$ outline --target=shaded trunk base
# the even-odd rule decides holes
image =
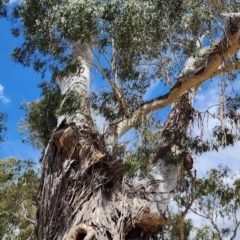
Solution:
[[[124,168],[122,160],[108,154],[102,136],[92,128],[87,128],[81,129],[74,124],[66,125],[62,124],[55,132],[46,150],[43,162],[43,172],[38,192],[37,203],[37,221],[36,234],[38,239],[77,240],[83,239],[86,240],[96,239],[107,240],[112,239],[116,240],[127,239],[155,239],[155,235],[161,231],[161,227],[165,221],[160,213],[151,213],[147,189],[144,185],[133,186],[124,176]]]

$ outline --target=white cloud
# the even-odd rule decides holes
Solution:
[[[10,102],[10,99],[9,99],[5,96],[3,92],[4,88],[0,83],[0,101],[4,102],[2,103],[6,103]]]
[[[206,175],[206,172],[213,168],[217,168],[221,163],[224,166],[228,166],[232,171],[232,175],[239,177],[240,166],[239,165],[239,154],[240,142],[237,142],[234,146],[230,146],[225,148],[226,149],[219,149],[219,151],[218,152],[214,151],[205,153],[198,157],[195,157],[195,161],[194,166],[197,170],[197,174],[200,178]]]

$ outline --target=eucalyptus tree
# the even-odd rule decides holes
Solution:
[[[232,240],[237,238],[237,232],[239,228],[240,222],[238,215],[240,205],[239,198],[239,186],[240,180],[238,174],[234,176],[231,170],[228,167],[220,166],[216,169],[211,169],[207,174],[207,176],[202,179],[197,180],[196,185],[196,199],[191,209],[195,213],[199,216],[207,220],[207,224],[201,228],[197,230],[196,239],[202,239],[205,238],[200,236],[208,235],[210,239],[217,239],[221,240],[227,238]],[[210,237],[212,234],[212,238]]]
[[[18,129],[20,133],[23,137],[22,141],[30,143],[33,147],[38,148],[42,150],[46,147],[53,131],[57,124],[57,120],[55,114],[56,109],[59,105],[61,101],[61,97],[60,90],[56,82],[50,82],[42,81],[38,86],[41,90],[41,99],[38,99],[31,102],[25,102],[25,101],[21,103],[21,109],[24,110],[25,114],[24,118],[21,119],[18,125]]]
[[[39,175],[35,172],[32,161],[24,161],[13,158],[9,158],[7,159],[0,159],[0,235],[1,239],[36,239],[34,232],[34,227],[36,223],[35,218],[35,214],[36,208],[33,203],[36,195],[37,190],[37,186],[39,182]]]
[[[239,26],[240,18],[238,1],[181,0],[177,1],[151,0],[78,0],[25,0],[14,7],[12,17],[19,19],[12,31],[15,36],[24,35],[23,45],[14,50],[12,57],[24,66],[31,66],[43,75],[49,69],[52,73],[52,77],[59,85],[62,97],[61,104],[55,112],[58,116],[58,123],[47,145],[42,162],[42,175],[37,198],[37,217],[36,236],[41,239],[154,239],[165,222],[164,214],[175,188],[185,171],[192,168],[192,158],[188,151],[189,142],[186,137],[189,122],[194,119],[196,113],[192,105],[196,91],[202,83],[216,76],[239,69],[237,53],[240,46],[239,39],[240,35]],[[149,113],[162,109],[171,104],[172,107],[161,131],[158,152],[151,160],[151,165],[142,180],[137,183],[132,183],[125,178],[123,161],[115,154],[114,147],[120,138],[130,130],[142,123]],[[216,134],[217,139],[221,138],[222,145],[227,144],[226,131],[224,124],[225,118],[238,125],[238,115],[235,109],[227,110],[222,100],[219,113],[222,127]],[[108,124],[107,130],[102,134],[94,126],[91,113],[93,109],[98,109],[99,114],[105,118]],[[150,87],[154,82],[162,83],[156,98],[145,98]],[[209,144],[204,145],[197,139],[195,149],[210,150]],[[97,91],[90,88],[91,80]]]

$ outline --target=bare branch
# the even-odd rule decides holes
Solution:
[[[26,217],[24,217],[24,220],[28,223],[34,225],[32,226],[36,226],[37,222],[34,220],[30,219]]]
[[[234,240],[236,237],[238,228],[240,224],[240,222],[238,222],[234,229],[232,237],[231,236],[230,240]]]
[[[201,214],[193,209],[191,207],[190,210],[197,215],[206,219],[212,224],[212,226],[217,232],[219,239],[222,240],[221,232],[213,219],[213,218],[206,214],[206,215]],[[203,212],[203,209],[202,210]]]
[[[198,171],[194,170],[194,176],[192,176],[192,180],[191,193],[191,199],[187,206],[185,210],[182,214],[183,218],[186,216],[189,210],[192,206],[195,199],[195,194],[196,178],[196,172]]]
[[[115,82],[109,81],[109,85],[110,84],[113,91],[122,109],[121,109],[123,112],[125,116],[125,117],[129,117],[129,111],[128,106],[122,91],[119,89]]]
[[[229,18],[229,17],[232,18],[239,18],[240,17],[240,13],[222,13],[221,15],[226,18],[226,17]]]
[[[238,204],[235,200],[234,202],[234,206],[233,213],[234,217],[233,215],[235,227],[233,231],[233,233],[230,239],[230,240],[234,240],[236,237],[238,228],[240,225],[240,221],[238,221],[237,216]]]
[[[115,72],[114,75],[114,81],[116,82],[111,81],[111,80],[107,75],[105,72],[101,62],[98,57],[94,54],[96,59],[98,62],[99,67],[95,65],[92,65],[101,72],[110,85],[116,97],[118,102],[120,105],[125,117],[129,117],[130,116],[128,106],[122,91],[121,90],[117,85],[117,82],[115,78]],[[111,64],[109,61],[110,66],[112,66],[116,63]]]

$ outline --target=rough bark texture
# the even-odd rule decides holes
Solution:
[[[102,136],[94,129],[90,116],[81,115],[84,119],[79,122],[76,118],[67,118],[73,121],[62,121],[54,133],[46,150],[42,164],[43,172],[37,198],[37,221],[36,234],[38,239],[75,240],[112,239],[116,240],[127,239],[155,239],[155,235],[161,231],[161,227],[165,221],[163,214],[170,200],[172,193],[185,170],[191,169],[193,162],[190,155],[186,155],[185,159],[179,158],[181,154],[176,142],[181,142],[181,135],[185,134],[192,114],[192,103],[194,92],[193,86],[199,85],[213,75],[218,69],[224,59],[236,52],[239,47],[239,16],[230,18],[226,33],[216,49],[207,51],[203,57],[204,62],[199,68],[192,70],[188,65],[186,69],[191,71],[183,72],[178,82],[169,93],[152,101],[147,102],[119,123],[111,125],[108,132],[110,137]],[[132,127],[132,123],[149,112],[164,107],[175,102],[165,125],[165,130],[163,134],[163,142],[153,164],[145,178],[137,184],[130,183],[124,176],[124,167],[121,159],[111,155],[112,148],[119,137]],[[73,89],[81,92],[81,87]],[[89,80],[89,72],[86,76]],[[193,90],[187,92],[191,87]]]
[[[164,219],[158,214],[151,214],[146,193],[141,185],[135,188],[123,177],[124,169],[122,160],[116,158],[108,155],[101,136],[93,129],[81,129],[73,125],[66,125],[56,130],[46,150],[45,157],[43,161],[43,174],[39,190],[38,199],[38,210],[37,215],[38,225],[36,232],[39,239],[134,239],[135,233],[132,229],[135,229],[137,233],[141,232],[144,236],[158,231],[158,227],[164,223]]]
[[[157,157],[158,161],[151,170],[146,178],[135,186],[124,177],[124,169],[122,160],[108,154],[103,137],[92,127],[86,127],[82,128],[73,124],[66,124],[62,123],[53,135],[45,154],[43,161],[43,175],[41,179],[38,196],[37,228],[36,232],[39,239],[71,239],[75,240],[84,239],[152,239],[160,230],[165,221],[163,213],[170,199],[172,190],[174,189],[183,171],[192,168],[191,163],[185,170],[182,165],[182,160],[177,159],[177,154],[175,149],[169,150],[173,147],[169,145],[167,151],[160,151]],[[170,115],[174,113],[174,118],[169,117],[166,126],[168,130],[177,124],[184,123],[187,127],[190,111],[185,108],[180,108],[178,103],[173,108]],[[166,164],[167,158],[175,159],[177,164]],[[176,123],[176,115],[180,116],[178,121]],[[184,101],[190,101],[185,96]],[[183,115],[183,110],[187,115]],[[160,157],[163,161],[159,161]]]

